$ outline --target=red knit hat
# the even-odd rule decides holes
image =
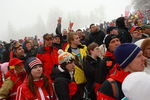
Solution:
[[[10,58],[9,65],[10,66],[14,66],[23,62],[23,61],[17,58],[12,58],[11,60]]]

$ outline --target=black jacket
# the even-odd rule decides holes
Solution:
[[[105,36],[105,33],[103,31],[99,30],[98,32],[94,32],[90,33],[89,38],[87,44],[88,45],[93,42],[97,43],[99,45],[103,44],[103,40]]]
[[[66,72],[62,72],[59,70],[57,65],[56,64],[53,68],[51,76],[52,80],[54,80],[54,84],[55,90],[59,100],[79,100],[79,96],[78,91],[74,96],[73,94],[72,99],[70,99],[69,92],[69,83],[73,81],[70,76],[69,72],[65,71]]]
[[[96,100],[96,95],[94,91],[96,81],[97,83],[99,79],[99,72],[97,72],[97,71],[101,64],[101,59],[99,58],[96,59],[98,60],[93,59],[92,57],[88,55],[84,60],[84,65],[83,63],[84,67],[83,66],[85,74],[87,81],[87,86],[86,87],[89,93],[89,98],[91,98],[91,100]]]

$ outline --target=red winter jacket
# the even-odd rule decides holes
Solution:
[[[11,98],[11,100],[15,100],[16,96],[17,89],[23,82],[25,78],[26,74],[25,73],[21,73],[17,75],[12,68],[11,70],[9,70],[6,74],[6,78],[9,78],[10,76],[10,78],[14,83],[14,84],[11,90],[10,89],[9,98]]]
[[[37,81],[34,81],[34,85],[35,84],[37,88],[36,87],[37,94],[37,98],[34,98],[33,94],[32,93],[28,87],[28,85],[27,87],[28,83],[27,78],[26,78],[22,85],[18,87],[17,91],[16,100],[55,100],[55,98],[53,92],[52,86],[50,83],[50,97],[48,94],[44,86],[44,81],[45,80],[41,79]]]
[[[40,48],[38,52],[37,57],[38,58],[42,61],[44,70],[44,74],[48,77],[50,77],[50,75],[52,72],[52,67],[56,64],[58,64],[58,55],[57,51],[59,51],[51,47],[43,47],[41,48]]]
[[[1,70],[0,73],[0,89],[3,83],[3,76]]]
[[[120,69],[122,70],[117,70],[116,74],[110,76],[110,78],[114,80],[114,82],[115,80],[118,88],[118,92],[117,90],[115,91],[116,93],[113,92],[113,88],[111,84],[110,84],[108,80],[105,81],[102,85],[100,89],[98,90],[97,95],[97,100],[122,100],[120,99],[124,97],[124,95],[122,91],[122,86],[121,88],[122,83],[126,76],[130,74],[129,72],[124,72],[124,70]],[[119,97],[118,95],[119,99],[117,99],[114,97],[114,93],[115,94],[118,93]]]

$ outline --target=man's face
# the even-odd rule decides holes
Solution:
[[[80,39],[82,39],[82,31],[77,31],[77,33]]]
[[[56,37],[53,39],[53,43],[61,44],[60,43],[60,37]]]
[[[24,52],[24,48],[23,50],[22,46],[19,46],[16,50],[14,54],[15,54],[15,56],[19,58],[24,57],[25,53]]]
[[[118,34],[118,29],[112,29],[114,30],[110,31],[110,34],[113,34],[118,35],[119,33]]]
[[[54,38],[50,37],[44,40],[45,44],[45,48],[46,47],[52,46],[53,39]]]
[[[92,33],[93,32],[96,32],[97,28],[97,27],[98,26],[92,25],[90,29]]]
[[[65,28],[63,31],[63,35],[67,35],[67,30]]]
[[[147,28],[143,30],[143,33],[150,34],[150,28]]]
[[[26,43],[26,46],[27,50],[31,50],[32,46],[31,43]]]
[[[139,29],[135,29],[137,30],[133,31],[132,36],[133,38],[137,38],[137,39],[142,37],[142,31]]]
[[[140,51],[131,63],[127,66],[130,70],[132,72],[136,72],[143,71],[145,67],[145,63],[147,59],[146,58],[145,56],[144,58],[142,51]]]
[[[111,52],[114,52],[117,47],[121,44],[120,40],[117,38],[115,38],[111,40],[109,44],[109,47],[108,47]]]
[[[78,35],[73,35],[73,41],[72,39],[71,44],[78,45],[80,44],[80,39]]]

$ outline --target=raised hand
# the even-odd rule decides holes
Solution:
[[[58,21],[58,24],[61,24],[62,18],[63,17],[59,17],[57,21]]]

